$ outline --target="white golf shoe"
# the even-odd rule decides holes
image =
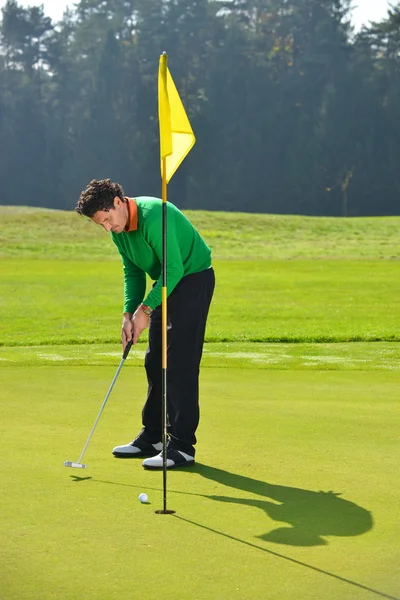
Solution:
[[[139,437],[134,440],[131,443],[114,447],[112,451],[113,455],[118,458],[138,458],[148,456],[153,456],[158,453],[162,450],[162,443],[160,442],[153,444],[147,442],[143,440]]]
[[[167,451],[167,461],[166,463],[167,469],[178,467],[188,466],[193,465],[195,461],[194,457],[187,454],[181,451],[168,448]],[[163,455],[162,451],[158,454],[150,458],[145,459],[142,464],[145,469],[159,470],[163,468]]]

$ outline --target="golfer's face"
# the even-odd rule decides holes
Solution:
[[[109,211],[98,211],[93,215],[92,219],[95,223],[100,225],[108,232],[122,233],[126,225],[128,216],[127,209],[127,205],[117,198],[114,200],[114,209],[110,209]]]

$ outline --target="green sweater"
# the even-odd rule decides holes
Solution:
[[[122,258],[124,273],[124,312],[133,313],[141,302],[153,308],[161,304],[162,290],[162,275],[161,271],[162,249],[162,201],[156,198],[148,197],[135,197],[138,209],[138,226],[136,231],[117,233],[111,232],[112,238]],[[171,293],[182,277],[205,270],[211,265],[211,251],[188,219],[172,204],[167,202],[167,296]],[[156,284],[144,299],[146,290],[146,272]]]

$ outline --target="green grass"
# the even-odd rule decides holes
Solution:
[[[345,219],[196,212],[187,213],[213,248],[217,285],[207,331],[207,341],[306,342],[400,340],[399,323],[400,261],[383,259],[398,258],[400,217]],[[70,212],[22,207],[0,207],[1,262],[0,267],[0,345],[87,343],[114,343],[118,340],[122,306],[122,270],[118,254],[107,234],[89,220]]]
[[[299,341],[320,342],[337,341],[400,340],[400,261],[233,261],[215,260],[217,284],[207,329],[207,341]],[[29,259],[5,259],[0,264],[0,345],[23,345],[110,342],[118,342],[121,322],[123,287],[122,270],[119,264],[114,262]]]
[[[122,293],[122,271],[117,253],[105,232],[73,213],[36,209],[0,207],[0,454],[0,477],[4,485],[0,525],[0,600],[166,600],[174,597],[180,600],[366,600],[379,597],[400,600],[398,498],[400,334],[399,285],[399,218],[333,219],[195,212],[187,213],[213,248],[217,285],[209,321],[201,373],[201,417],[195,467],[168,473],[168,506],[176,510],[176,516],[156,515],[154,511],[162,507],[162,475],[144,471],[138,461],[118,461],[111,456],[111,448],[132,438],[140,428],[141,407],[146,393],[143,342],[131,351],[85,455],[89,468],[82,472],[64,468],[63,460],[77,460],[121,358],[119,335]],[[142,506],[136,497],[145,490],[151,502]]]
[[[175,516],[156,515],[154,511],[162,507],[162,474],[143,471],[139,461],[118,461],[109,454],[114,444],[127,441],[140,426],[140,409],[145,393],[144,371],[133,366],[123,370],[86,454],[87,471],[65,470],[63,461],[78,458],[116,367],[102,366],[2,367],[2,386],[0,451],[2,456],[0,473],[5,489],[0,530],[1,597],[5,600],[76,600],[142,599],[175,597],[184,600],[216,600],[221,598],[298,600],[362,600],[377,597],[397,597],[399,588],[398,461],[399,445],[398,374],[382,369],[367,371],[258,370],[249,363],[242,370],[226,356],[223,367],[205,366],[202,373],[202,422],[199,430],[198,463],[194,468],[168,474],[168,506],[177,511]],[[150,503],[142,506],[137,498],[140,491],[148,492]]]
[[[202,367],[271,370],[307,370],[385,371],[400,371],[400,343],[394,343],[318,343],[290,343],[286,344],[270,343],[209,343],[205,345],[203,354]],[[122,353],[120,344],[75,345],[48,345],[28,347],[16,346],[0,347],[0,363],[1,367],[54,366],[119,366]],[[140,344],[131,350],[127,367],[138,367],[143,365],[146,345]]]
[[[400,259],[400,241],[398,233],[400,226],[400,217],[340,218],[266,215],[197,211],[184,211],[212,248],[214,257],[222,259],[326,259]],[[0,258],[10,257],[27,258],[45,258],[91,260],[120,260],[111,239],[103,230],[85,218],[81,218],[72,211],[60,211],[36,208],[0,206]]]

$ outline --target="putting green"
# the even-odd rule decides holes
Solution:
[[[168,506],[176,510],[176,516],[156,515],[154,511],[162,507],[162,474],[143,470],[139,461],[114,459],[110,452],[113,445],[129,440],[140,427],[140,412],[145,392],[144,370],[135,366],[123,369],[84,459],[90,467],[86,470],[65,469],[63,460],[77,460],[113,376],[118,356],[110,356],[103,366],[67,366],[53,361],[53,366],[12,366],[1,362],[0,444],[3,493],[0,539],[0,597],[4,600],[101,600],[200,599],[359,600],[400,597],[398,501],[399,448],[398,373],[384,369],[383,361],[373,369],[346,370],[337,362],[334,370],[306,369],[272,370],[242,359],[243,368],[238,368],[237,357],[214,357],[201,372],[202,413],[196,467],[168,472]],[[145,490],[151,503],[140,505],[138,494]],[[281,346],[276,345],[277,354],[286,355]]]

